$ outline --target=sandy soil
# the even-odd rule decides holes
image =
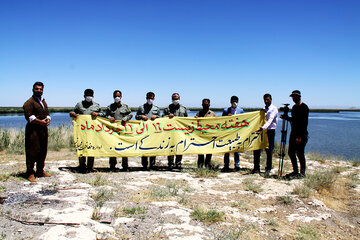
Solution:
[[[219,172],[213,177],[198,177],[195,166],[196,156],[184,156],[183,163],[184,170],[171,172],[166,169],[167,161],[165,157],[157,157],[157,169],[153,171],[141,171],[140,158],[129,158],[130,171],[126,172],[120,171],[112,172],[108,170],[108,158],[95,159],[95,172],[81,174],[76,171],[77,161],[74,153],[59,153],[49,153],[46,168],[53,176],[49,178],[38,178],[38,183],[32,184],[23,178],[24,167],[23,157],[0,156],[0,167],[2,171],[0,181],[0,194],[6,197],[0,206],[1,210],[0,223],[0,239],[87,239],[258,239],[360,239],[360,189],[359,185],[349,187],[347,183],[352,175],[352,179],[359,179],[360,167],[350,162],[334,161],[308,161],[308,174],[334,168],[338,170],[336,181],[330,188],[320,191],[312,190],[310,196],[305,198],[293,193],[295,188],[303,183],[304,179],[285,180],[277,178],[277,164],[275,160],[271,178],[266,178],[260,174],[252,175],[248,173],[252,168],[252,157],[245,154],[241,157],[241,171]],[[191,214],[197,209],[210,210],[221,215],[220,221],[210,222],[196,220]],[[214,162],[221,165],[222,156],[214,156]],[[289,172],[289,160],[285,167],[285,172]]]

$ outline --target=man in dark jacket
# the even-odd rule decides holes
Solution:
[[[52,176],[44,171],[45,159],[47,154],[48,138],[48,129],[47,127],[50,123],[51,118],[50,118],[47,104],[42,96],[44,87],[44,84],[41,82],[35,82],[33,86],[33,96],[26,101],[23,106],[24,112],[25,117],[28,122],[27,123],[25,131],[25,147],[26,157],[27,177],[30,182],[36,182],[34,167],[36,162],[36,177],[48,177]]]
[[[290,95],[295,103],[292,108],[291,113],[291,117],[283,115],[280,117],[287,120],[291,123],[291,131],[290,135],[289,144],[288,154],[291,160],[293,168],[293,172],[284,176],[288,178],[297,177],[305,177],[306,168],[305,149],[308,139],[308,133],[307,129],[308,123],[309,109],[307,105],[301,101],[301,92],[298,90],[294,90]],[[300,175],[298,168],[297,160],[296,156],[298,157],[300,164]]]

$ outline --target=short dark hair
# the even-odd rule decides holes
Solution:
[[[44,88],[44,84],[41,82],[38,81],[34,83],[33,86],[33,90],[35,87],[36,86],[40,86]]]
[[[174,93],[173,92],[172,97],[175,95],[178,95],[180,99],[180,94],[178,93]]]
[[[146,98],[150,97],[154,97],[155,99],[155,93],[151,92],[149,92],[146,94]]]
[[[87,96],[93,96],[94,95],[94,91],[91,89],[87,89],[84,91],[84,95]]]
[[[237,96],[232,96],[230,100],[232,102],[233,101],[237,101],[238,103],[239,99]]]
[[[210,105],[210,99],[206,98],[205,97],[202,101],[203,104],[205,102],[203,101],[208,101]]]
[[[119,92],[121,96],[122,94],[123,93],[119,90],[115,90],[113,93],[113,97],[115,98],[116,93],[118,93]]]
[[[267,93],[266,94],[265,93],[263,97],[264,99],[268,97],[271,99],[272,99],[272,98],[271,94]]]

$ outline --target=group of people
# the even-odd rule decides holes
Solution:
[[[26,120],[27,120],[25,142],[27,174],[28,180],[32,182],[36,182],[36,177],[50,177],[50,174],[44,171],[45,160],[47,152],[48,135],[48,131],[47,127],[50,123],[51,119],[45,99],[42,97],[44,86],[43,82],[35,82],[33,86],[33,96],[26,101],[23,107]],[[301,95],[300,91],[296,90],[290,94],[295,104],[292,108],[292,113],[291,117],[284,115],[279,116],[283,119],[291,122],[292,129],[290,134],[289,147],[288,153],[293,166],[293,172],[285,176],[290,177],[300,177],[305,176],[306,166],[305,156],[304,152],[308,137],[307,127],[309,110],[306,104],[301,101]],[[121,125],[125,125],[133,116],[128,105],[122,102],[122,92],[116,89],[113,93],[114,102],[109,105],[105,111],[101,111],[100,105],[93,101],[94,97],[94,92],[91,88],[84,91],[84,100],[77,103],[74,109],[69,116],[76,119],[79,115],[90,115],[94,117],[98,116],[108,118],[110,122],[121,121]],[[163,111],[162,116],[158,106],[154,105],[155,93],[149,91],[146,95],[146,102],[138,108],[135,119],[144,121],[153,120],[160,117],[188,117],[187,108],[180,104],[180,96],[177,92],[171,95],[172,102]],[[262,110],[266,112],[266,123],[256,131],[267,131],[269,146],[266,150],[267,161],[266,162],[265,174],[269,175],[272,168],[272,158],[275,140],[275,130],[277,126],[278,109],[272,103],[272,96],[266,93],[263,97],[265,106]],[[238,106],[239,100],[238,96],[232,96],[230,100],[230,106],[224,109],[222,116],[230,116],[244,113],[244,110]],[[204,117],[216,117],[216,114],[210,110],[210,99],[206,98],[202,100],[202,109],[196,114],[195,118]],[[92,171],[94,164],[94,157],[79,157],[79,171],[84,172]],[[174,156],[168,156],[168,167],[170,171],[175,168],[181,169],[182,154]],[[211,162],[212,154],[198,154],[198,168],[202,167],[211,168]],[[150,169],[154,169],[156,156],[141,156],[141,162],[144,170]],[[254,167],[251,174],[260,173],[260,162],[261,150],[254,150]],[[222,171],[229,171],[230,153],[224,153],[224,166]],[[240,156],[239,152],[234,152],[234,165],[235,170],[240,170]],[[117,162],[116,157],[109,157],[110,170],[115,170]],[[124,171],[128,170],[128,157],[122,157],[122,167]],[[299,159],[300,165],[300,174],[298,168],[297,159]],[[36,162],[36,173],[33,169]]]

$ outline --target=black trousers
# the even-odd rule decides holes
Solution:
[[[308,140],[308,136],[306,135],[302,136],[301,139],[301,143],[297,144],[296,142],[296,138],[297,137],[292,134],[290,134],[289,145],[288,154],[291,160],[294,172],[298,173],[299,171],[298,169],[297,158],[299,159],[300,167],[300,172],[301,174],[305,174],[306,170],[305,148],[306,145]]]
[[[27,175],[36,173],[34,171],[35,162],[36,164],[36,168],[38,173],[42,173],[45,165],[45,159],[47,154],[48,140],[48,127],[27,123],[25,131],[25,145],[26,159]]]
[[[92,170],[94,165],[94,157],[79,157],[79,167],[82,169],[86,169],[86,168],[90,170]],[[87,159],[87,164],[86,162]]]
[[[175,160],[175,165],[177,168],[181,167],[182,155],[176,155]],[[168,156],[168,165],[169,167],[173,167],[174,163],[174,156]]]
[[[211,168],[211,162],[212,154],[206,154],[205,163],[205,167],[207,168]],[[204,165],[204,155],[202,154],[200,155],[198,155],[198,168],[202,168]]]
[[[115,167],[117,163],[117,158],[115,157],[111,157],[110,156],[109,161],[110,168],[115,168]],[[122,157],[122,166],[124,169],[128,168],[128,157]]]
[[[148,164],[148,158],[150,158],[150,168],[154,167],[155,166],[155,162],[156,158],[155,156],[151,157],[149,157],[143,156],[142,158],[141,156],[142,166],[145,168],[147,168]]]
[[[274,147],[275,137],[275,130],[269,129],[268,128],[267,132],[269,147],[268,149],[265,149],[267,156],[266,166],[265,170],[269,172],[272,168],[272,156]],[[253,155],[254,153],[254,170],[259,170],[260,172],[260,160],[261,150],[254,150]]]

